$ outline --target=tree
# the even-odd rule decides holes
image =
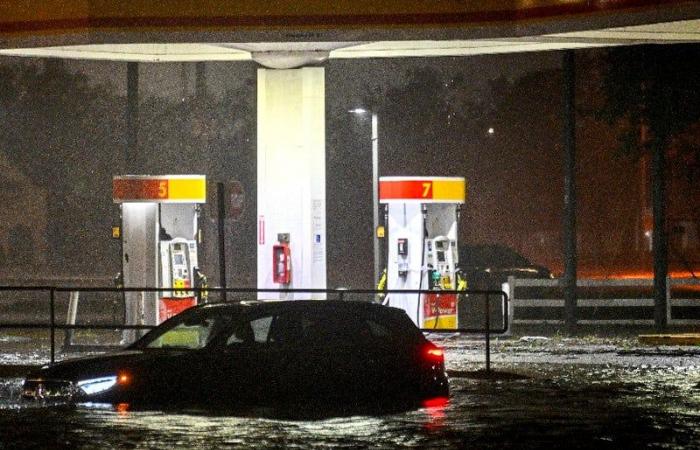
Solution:
[[[666,329],[666,278],[668,271],[668,255],[665,216],[665,166],[666,154],[673,139],[684,133],[700,120],[700,79],[697,75],[700,65],[700,47],[693,45],[648,45],[628,48],[615,48],[609,51],[606,70],[602,74],[602,90],[605,100],[597,116],[622,129],[620,150],[637,156],[650,155],[652,162],[652,201],[654,221],[653,243],[654,259],[655,322],[659,330]],[[697,161],[698,146],[680,148],[694,155],[692,159]]]
[[[115,270],[118,253],[108,246],[97,244],[107,235],[112,219],[111,185],[110,180],[112,172],[119,164],[118,150],[122,147],[123,124],[119,98],[106,86],[89,84],[85,76],[72,73],[61,60],[46,60],[43,64],[23,63],[4,66],[0,72],[0,110],[2,114],[0,125],[0,148],[19,170],[31,178],[32,183],[45,189],[49,196],[47,216],[50,220],[47,233],[52,255],[48,260],[56,264],[56,269],[77,269],[83,271],[94,271],[97,266],[104,271]],[[17,264],[25,263],[18,257]]]

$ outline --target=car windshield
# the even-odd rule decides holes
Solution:
[[[147,349],[165,349],[170,348],[194,350],[203,348],[209,344],[217,334],[231,322],[231,315],[224,315],[204,309],[200,309],[188,313],[184,313],[156,328],[134,344],[132,348]]]
[[[463,246],[460,253],[460,263],[464,265],[475,266],[491,266],[502,267],[506,266],[519,267],[525,267],[533,265],[526,258],[509,248],[497,245],[495,246]]]

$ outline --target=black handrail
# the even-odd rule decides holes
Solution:
[[[463,328],[445,329],[421,328],[421,331],[435,333],[466,333],[471,334],[484,333],[486,344],[486,370],[490,372],[490,335],[506,333],[509,329],[508,304],[509,299],[505,292],[494,290],[466,290],[462,291],[450,290],[433,291],[429,290],[386,290],[382,291],[371,289],[281,289],[237,288],[208,287],[204,288],[167,288],[145,287],[92,287],[70,286],[0,286],[0,292],[13,291],[28,291],[43,292],[48,291],[50,315],[49,324],[38,322],[18,322],[6,323],[0,322],[0,329],[49,329],[51,342],[50,359],[51,364],[55,363],[55,330],[95,329],[110,330],[151,330],[156,325],[102,324],[57,324],[55,314],[56,292],[114,292],[118,293],[133,292],[171,292],[180,291],[195,292],[198,297],[202,292],[213,293],[237,293],[241,294],[274,293],[323,294],[336,294],[338,299],[344,301],[349,294],[367,294],[375,298],[395,294],[427,294],[456,295],[462,298],[472,295],[484,295],[485,324],[483,328]],[[503,302],[503,327],[494,329],[490,325],[490,300],[494,295],[501,298]],[[228,300],[224,303],[233,303]]]

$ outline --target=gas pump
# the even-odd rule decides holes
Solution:
[[[388,241],[387,290],[427,290],[431,292],[421,294],[409,293],[405,294],[393,293],[388,295],[383,303],[404,309],[416,324],[422,328],[451,329],[458,328],[458,296],[453,293],[449,294],[439,292],[463,289],[466,285],[459,278],[457,270],[458,256],[458,223],[460,210],[466,195],[466,181],[460,177],[381,177],[379,184],[380,202],[386,205],[386,214]]]
[[[456,273],[457,251],[456,241],[445,236],[439,236],[435,238],[425,240],[428,277],[428,288],[432,290],[437,289],[448,290],[452,290],[456,289]]]
[[[197,269],[197,241],[180,238],[174,239],[160,242],[161,288],[174,290],[163,290],[160,296],[158,314],[158,321],[161,322],[175,315],[196,304],[195,292],[187,289],[195,286],[195,273]]]
[[[126,324],[155,325],[197,303],[197,297],[192,289],[195,285],[198,268],[198,246],[201,242],[198,221],[200,205],[206,202],[206,180],[204,175],[186,175],[144,176],[129,175],[113,177],[113,201],[120,204],[122,255],[122,275],[124,287],[153,287],[165,290],[156,292],[124,292]],[[133,331],[126,331],[124,341],[133,340],[136,335]]]

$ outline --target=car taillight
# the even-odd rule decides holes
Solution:
[[[440,364],[444,363],[444,351],[440,348],[433,345],[428,345],[430,346],[425,347],[423,353],[423,357],[428,361],[432,363],[440,363]]]

